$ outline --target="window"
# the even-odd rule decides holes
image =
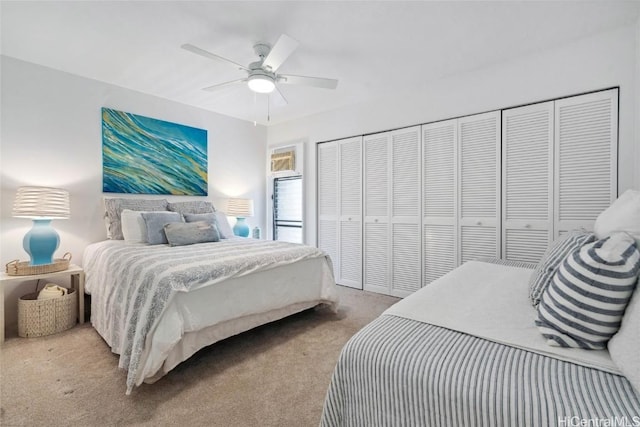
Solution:
[[[296,243],[303,243],[303,236],[302,232],[303,222],[302,176],[293,176],[291,177],[274,178],[273,205],[273,239],[278,240]]]

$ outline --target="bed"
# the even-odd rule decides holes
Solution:
[[[549,346],[534,324],[537,310],[530,304],[528,296],[533,265],[495,260],[479,260],[468,262],[394,305],[351,338],[342,350],[327,393],[321,422],[322,426],[541,426],[609,425],[632,426],[640,425],[640,396],[606,349],[597,351]],[[639,296],[632,299],[634,313],[640,314]],[[626,322],[627,329],[638,323],[638,317]],[[636,332],[631,339],[635,348],[640,339]],[[637,362],[640,356],[636,351],[631,357]]]
[[[227,238],[220,241],[179,246],[163,244],[151,245],[123,240],[107,240],[89,245],[84,252],[85,289],[91,296],[91,323],[115,353],[120,355],[119,366],[127,371],[127,394],[144,382],[153,383],[203,347],[258,326],[319,305],[325,305],[334,309],[338,301],[330,258],[319,249],[301,244],[240,238]]]

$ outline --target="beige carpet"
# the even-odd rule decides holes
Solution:
[[[340,350],[350,337],[395,302],[396,298],[339,287],[341,302],[337,315],[325,310],[310,310],[222,341],[202,350],[153,385],[143,384],[129,396],[125,395],[125,372],[118,368],[118,356],[111,353],[109,348],[89,323],[48,337],[26,339],[10,336],[0,350],[1,403],[0,426],[126,426],[137,425],[160,426],[318,426],[324,399]]]

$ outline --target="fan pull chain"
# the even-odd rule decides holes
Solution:
[[[270,120],[270,101],[271,97],[269,94],[267,97],[267,121],[269,124]]]
[[[254,100],[253,105],[254,103],[254,127],[258,126],[257,125],[257,96],[256,92],[253,92],[253,96]]]

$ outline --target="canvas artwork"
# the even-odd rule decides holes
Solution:
[[[208,188],[207,147],[207,131],[205,130],[151,118],[106,108],[102,108],[103,172],[103,192],[112,193],[185,195],[206,196]]]

